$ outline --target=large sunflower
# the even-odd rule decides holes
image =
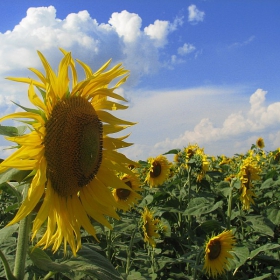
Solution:
[[[155,158],[152,158],[152,157],[148,159],[149,169],[145,181],[149,183],[150,187],[154,187],[158,186],[162,184],[166,181],[169,176],[170,170],[170,164],[165,156],[161,155],[160,155]]]
[[[229,265],[229,258],[234,258],[230,252],[233,248],[236,242],[235,238],[231,231],[225,231],[220,234],[209,239],[205,247],[205,261],[203,269],[205,270],[207,274],[213,277],[217,277],[219,275],[224,273],[228,269]]]
[[[248,210],[250,209],[250,205],[255,203],[254,202],[253,197],[257,197],[256,196],[253,190],[253,186],[252,181],[255,180],[259,180],[260,178],[259,174],[261,170],[258,166],[258,162],[253,157],[249,157],[245,159],[244,159],[242,163],[240,168],[240,172],[238,174],[239,180],[240,178],[241,184],[240,193],[241,193],[240,197],[243,207],[244,210]]]
[[[142,228],[144,235],[144,241],[148,243],[153,247],[157,246],[156,245],[154,238],[159,238],[160,236],[158,232],[159,228],[160,230],[159,223],[159,219],[155,219],[152,212],[147,208],[145,208],[142,214],[142,221],[143,223]]]
[[[16,215],[9,225],[16,223],[29,214],[42,198],[42,204],[33,223],[33,238],[46,220],[46,230],[37,245],[46,248],[52,245],[52,250],[57,252],[62,242],[65,250],[68,243],[75,254],[81,246],[80,228],[83,228],[97,239],[95,230],[90,221],[90,217],[109,228],[112,228],[105,216],[118,217],[115,211],[116,204],[109,187],[120,189],[130,189],[127,185],[115,175],[116,171],[128,174],[133,173],[126,166],[134,163],[116,150],[131,145],[123,141],[126,137],[112,138],[108,135],[120,131],[133,123],[119,119],[110,114],[107,110],[124,109],[128,107],[109,100],[127,101],[122,97],[114,93],[115,89],[125,82],[128,72],[119,64],[109,70],[105,71],[111,61],[103,65],[97,72],[93,73],[90,67],[81,61],[77,60],[85,72],[85,79],[78,82],[75,64],[70,52],[62,51],[64,56],[60,62],[57,75],[52,69],[45,57],[39,52],[38,53],[44,68],[45,74],[35,69],[30,69],[38,77],[39,81],[29,78],[8,78],[8,79],[29,84],[28,96],[30,101],[39,109],[26,109],[26,112],[17,112],[1,118],[0,121],[13,118],[29,119],[31,132],[23,136],[15,137],[8,137],[7,139],[18,144],[20,148],[0,164],[0,173],[13,167],[22,170],[34,170],[35,174],[28,191],[27,196]],[[109,88],[108,86],[116,77],[121,77],[115,87]],[[73,82],[69,86],[69,68]],[[41,94],[42,98],[37,95],[34,85]]]
[[[131,175],[126,174],[121,176],[121,180],[131,189],[124,189],[120,188],[116,189],[113,189],[113,195],[117,203],[117,208],[124,211],[125,212],[129,210],[135,204],[140,200],[142,196],[137,192],[142,191],[140,187],[140,181],[136,174],[129,174]]]

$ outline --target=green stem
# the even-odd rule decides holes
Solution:
[[[192,169],[191,165],[188,169],[188,182],[187,180],[188,184],[188,199],[187,204],[188,202],[188,208],[191,200],[191,177]],[[189,235],[188,242],[190,246],[191,244],[191,238],[190,238],[192,234],[191,230],[192,218],[190,214],[188,214],[188,225]]]
[[[109,229],[108,231],[107,240],[107,257],[110,262],[112,261],[113,255],[112,240],[112,230]]]
[[[0,249],[0,257],[3,263],[7,279],[10,280],[16,280],[15,276],[13,275],[9,266],[9,264],[5,256]]]
[[[15,262],[14,273],[15,277],[19,280],[23,280],[24,279],[25,269],[26,256],[29,243],[29,236],[31,221],[31,215],[29,215],[20,221],[19,228],[16,253]],[[23,194],[23,198],[24,200],[26,196],[29,188],[25,188],[25,190]]]
[[[194,271],[194,275],[193,279],[195,280],[198,279],[197,276],[197,272],[198,272],[197,268],[201,259],[203,252],[203,250],[201,250],[197,253],[195,267]]]
[[[152,247],[151,257],[152,267],[152,272],[154,275],[155,271],[155,249],[156,248]]]
[[[128,276],[130,268],[131,258],[132,251],[134,239],[134,237],[136,233],[136,231],[138,227],[138,226],[137,224],[133,232],[132,233],[132,234],[129,247],[128,250],[127,255],[126,270],[125,269],[126,276]]]
[[[234,180],[233,179],[230,187],[230,190],[228,202],[227,217],[227,230],[230,230],[231,226],[231,221],[232,205],[233,189]]]

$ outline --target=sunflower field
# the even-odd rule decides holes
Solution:
[[[124,99],[113,91],[126,80],[127,71],[118,65],[106,71],[109,61],[94,74],[87,64],[77,60],[85,72],[85,79],[79,83],[71,53],[61,50],[64,56],[60,63],[58,73],[52,70],[44,56],[39,52],[46,74],[30,69],[39,79],[23,78],[9,78],[15,81],[29,84],[28,98],[39,109],[30,109],[20,106],[26,112],[19,112],[0,118],[1,122],[10,118],[20,118],[24,125],[16,127],[0,125],[0,134],[16,144],[14,153],[0,162],[0,279],[18,280],[27,279],[125,279],[129,280],[152,279],[166,280],[177,279],[280,279],[280,148],[274,151],[265,151],[265,141],[260,137],[245,154],[236,154],[230,157],[223,155],[208,155],[197,143],[186,143],[185,147],[168,151],[160,155],[136,162],[129,159],[117,150],[131,145],[124,141],[128,136],[112,138],[111,134],[121,131],[134,123],[118,119],[108,112],[126,108]],[[108,85],[117,77],[120,81],[111,89]],[[70,87],[68,73],[70,68],[72,81]]]

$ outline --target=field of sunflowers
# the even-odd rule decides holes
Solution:
[[[111,134],[120,132],[134,123],[116,118],[110,111],[127,109],[124,98],[113,91],[127,80],[128,71],[119,64],[109,69],[110,60],[95,73],[83,62],[73,59],[70,52],[61,49],[63,57],[56,73],[41,52],[38,53],[46,73],[30,68],[36,78],[8,78],[14,81],[29,84],[28,97],[36,109],[19,106],[22,110],[0,118],[0,122],[17,118],[23,125],[17,127],[0,125],[0,133],[14,144],[14,152],[0,163],[0,279],[17,280],[30,279],[77,279],[124,280],[157,279],[161,280],[184,279],[255,279],[280,279],[280,148],[274,151],[266,151],[264,140],[260,137],[245,153],[232,156],[205,154],[204,149],[195,143],[186,143],[185,147],[168,151],[156,157],[134,162],[118,151],[132,144],[126,142],[127,136],[113,138]],[[84,70],[85,78],[78,83],[76,63]],[[112,80],[117,78],[118,82],[111,89]]]
[[[189,145],[181,150],[171,150],[167,154],[174,154],[174,161],[169,161],[170,156],[164,155],[138,162],[136,166],[130,166],[133,174],[119,174],[120,178],[134,191],[123,189],[113,189],[113,195],[117,201],[119,220],[110,218],[111,230],[93,221],[99,242],[85,231],[81,233],[82,247],[74,257],[68,247],[65,255],[61,247],[54,255],[49,249],[43,250],[39,247],[29,248],[25,271],[25,279],[213,279],[279,279],[280,275],[280,225],[279,203],[280,189],[280,150],[264,152],[262,138],[256,142],[246,154],[237,154],[232,157],[206,155],[198,145]],[[21,201],[21,192],[26,186],[24,179],[28,172],[12,169],[1,176],[0,248],[10,266],[14,267],[18,224],[4,227],[13,217]],[[1,279],[5,279],[5,273],[2,262],[0,272]]]

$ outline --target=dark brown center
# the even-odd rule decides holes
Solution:
[[[54,107],[50,117],[46,124],[46,134],[44,139],[45,151],[45,155],[47,163],[47,176],[51,183],[54,190],[61,196],[66,197],[77,193],[81,188],[89,183],[94,178],[98,171],[102,160],[102,141],[103,137],[102,128],[102,123],[99,119],[92,105],[85,99],[81,97],[72,97],[59,101]]]

